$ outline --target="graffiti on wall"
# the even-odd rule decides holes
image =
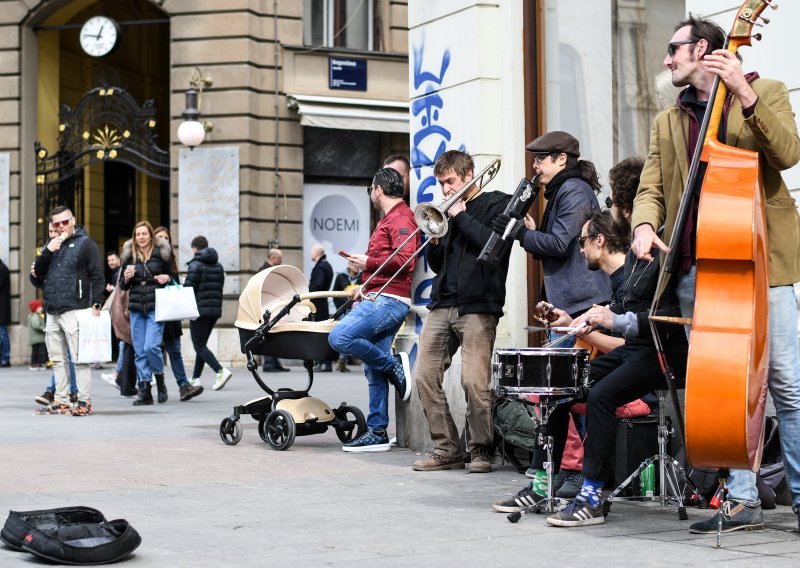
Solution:
[[[411,104],[411,163],[413,171],[412,184],[417,187],[413,193],[413,205],[441,200],[442,196],[433,173],[433,165],[441,154],[449,149],[466,150],[465,145],[454,142],[450,125],[460,118],[454,113],[447,113],[447,95],[441,91],[451,61],[450,48],[433,48],[426,45],[424,35],[414,43],[411,54],[413,74],[412,81],[415,94]],[[430,269],[423,250],[421,261],[417,263],[412,286],[412,302],[420,307],[430,302],[430,291],[434,275]],[[422,317],[415,315],[415,333],[419,335],[422,325]],[[410,354],[412,366],[416,360],[416,344]]]

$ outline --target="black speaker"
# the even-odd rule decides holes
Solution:
[[[658,416],[647,416],[645,417],[619,420],[616,437],[616,448],[614,456],[613,471],[611,479],[612,485],[611,489],[618,487],[629,475],[635,471],[644,460],[658,453]],[[640,495],[640,482],[637,477],[620,495]],[[655,470],[656,490],[659,486],[659,466],[655,463]],[[670,436],[667,441],[667,453],[670,453]],[[671,430],[669,417],[666,417],[667,427]]]

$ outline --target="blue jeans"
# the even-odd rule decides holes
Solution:
[[[124,340],[120,340],[119,343],[118,357],[115,369],[115,371],[118,375],[121,372],[123,364],[123,356],[125,344]]]
[[[130,311],[131,334],[135,355],[135,363],[139,383],[149,383],[154,373],[163,374],[163,361],[161,348],[164,324],[155,320],[155,311],[144,312],[138,311]]]
[[[361,301],[335,326],[329,336],[330,346],[343,355],[350,355],[362,360],[369,390],[369,412],[366,424],[371,431],[386,431],[389,421],[388,405],[389,401],[389,384],[385,373],[394,367],[395,359],[391,352],[391,345],[409,310],[409,306],[394,298],[383,295],[372,301]]]
[[[0,325],[0,363],[8,363],[10,360],[10,340],[8,334],[7,327],[4,325]]]
[[[76,378],[76,373],[74,365],[71,358],[71,356],[68,352],[67,356],[70,384],[70,393],[77,394],[78,390]],[[55,384],[55,372],[51,373],[51,378],[49,386],[46,389],[47,392],[55,393],[56,389]]]
[[[181,340],[179,336],[164,342],[164,348],[168,355],[173,374],[179,387],[189,384],[185,371],[181,350]]]
[[[793,286],[780,286],[769,288],[769,334],[770,348],[768,385],[776,410],[787,481],[792,494],[794,512],[800,508],[800,355],[798,349],[797,302]],[[729,497],[748,504],[758,504],[759,500],[756,485],[756,474],[748,470],[731,470],[728,482]],[[677,289],[683,317],[693,317],[693,309],[684,306],[684,301],[688,296],[689,283],[694,290],[694,266],[688,276],[679,280]]]

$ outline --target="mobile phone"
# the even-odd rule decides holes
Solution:
[[[350,255],[350,254],[342,250],[339,250],[338,254],[344,258],[348,258]]]

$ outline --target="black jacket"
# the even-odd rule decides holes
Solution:
[[[436,309],[441,300],[442,284],[448,271],[457,270],[457,298],[459,314],[493,314],[500,317],[505,300],[505,286],[510,254],[510,247],[495,270],[477,262],[477,258],[481,250],[492,234],[491,224],[493,219],[502,213],[511,196],[501,192],[488,192],[480,195],[467,204],[467,210],[450,219],[450,227],[446,235],[436,244],[429,245],[427,255],[429,265],[437,275],[433,280],[428,309]],[[461,235],[466,246],[449,248],[454,239],[460,240]]]
[[[88,308],[95,303],[103,303],[105,296],[105,281],[103,264],[96,244],[87,234],[83,226],[76,224],[74,234],[62,244],[59,250],[52,252],[45,245],[40,256],[36,259],[34,269],[37,275],[35,279],[31,276],[31,282],[38,287],[43,287],[47,314],[62,314],[69,311]]]
[[[6,265],[0,259],[0,325],[7,325],[11,323],[10,292],[10,273]]]
[[[162,285],[155,281],[154,277],[161,274],[171,275],[171,262],[172,252],[169,243],[162,239],[158,239],[150,258],[145,262],[135,262],[135,274],[127,283],[123,276],[119,281],[121,290],[129,290],[129,311],[146,312],[155,311],[155,292],[157,288],[163,288],[166,284]],[[129,239],[124,245],[121,261],[123,273],[128,264],[132,264],[132,243]]]
[[[654,345],[649,322],[649,312],[656,289],[661,258],[655,248],[653,252],[655,261],[638,260],[630,250],[626,255],[622,285],[623,300],[610,306],[611,311],[617,314],[632,312],[636,314],[638,330],[638,337],[626,336],[626,345]],[[672,278],[661,299],[657,315],[679,317],[681,313],[674,287],[675,278]],[[663,343],[678,345],[687,343],[683,325],[666,324],[660,323],[657,327]]]
[[[194,257],[188,264],[188,271],[183,285],[195,288],[195,296],[200,317],[209,318],[219,318],[222,314],[223,287],[225,278],[223,266],[218,262],[218,254],[215,249],[209,247],[196,252]]]
[[[317,262],[311,272],[309,283],[309,292],[330,290],[333,278],[333,270],[330,264],[326,259],[326,255],[323,255]],[[327,320],[330,316],[327,298],[313,299],[312,301],[316,308],[315,321],[322,321]]]

